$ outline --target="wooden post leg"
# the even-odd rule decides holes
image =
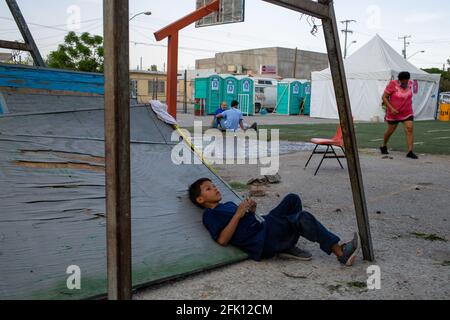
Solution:
[[[105,70],[105,145],[107,237],[108,296],[110,300],[130,300],[132,283],[131,278],[131,212],[130,179],[130,106],[129,61],[129,0],[104,0],[103,4],[104,8]]]
[[[344,139],[350,178],[358,224],[362,245],[364,259],[370,261],[374,261],[375,259],[373,248],[367,207],[363,181],[358,150],[355,130],[353,120],[342,54],[340,44],[339,33],[334,8],[332,0],[319,0],[320,4],[328,5],[328,17],[322,20],[325,38],[329,56],[332,76]]]

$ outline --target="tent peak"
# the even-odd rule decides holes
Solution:
[[[373,38],[345,60],[345,68],[347,73],[359,73],[357,74],[366,73],[371,74],[383,72],[386,73],[396,73],[404,71],[408,71],[412,74],[424,75],[426,73],[409,62],[383,39],[378,33]],[[329,68],[321,72],[326,73],[331,73]]]

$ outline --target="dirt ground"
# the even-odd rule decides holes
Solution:
[[[313,253],[314,259],[310,262],[275,259],[261,262],[247,261],[156,286],[136,294],[135,299],[218,299],[222,300],[271,299],[279,300],[342,299],[450,299],[450,293],[450,224],[450,156],[421,155],[419,161],[407,160],[403,153],[395,153],[385,159],[374,150],[365,150],[360,153],[376,260],[372,263],[364,262],[361,254],[354,267],[349,268],[339,265],[334,257],[330,257],[323,253],[318,246],[301,239],[299,245]],[[320,158],[316,158],[307,170],[303,169],[309,155],[307,151],[282,156],[280,172],[282,183],[268,186],[266,197],[257,198],[260,213],[266,213],[289,193],[301,194],[305,208],[316,216],[326,226],[345,240],[349,239],[357,228],[347,169],[342,171],[335,160],[327,160],[318,176],[314,177],[314,172]],[[255,166],[219,166],[218,172],[227,182],[245,183],[251,178],[259,176],[259,168]],[[368,278],[367,269],[371,264],[381,267],[381,290],[368,290],[365,284]]]

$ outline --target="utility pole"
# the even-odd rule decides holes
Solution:
[[[345,24],[345,30],[343,30],[341,31],[345,34],[345,38],[344,55],[344,59],[348,58],[347,57],[347,52],[348,34],[353,34],[353,30],[349,30],[348,28],[350,23],[357,22],[356,20],[345,20],[340,22],[343,24]]]
[[[406,36],[406,35],[402,37],[399,37],[399,39],[404,41],[404,45],[403,54],[404,58],[407,59],[407,48],[410,44],[410,42],[407,42],[407,39],[412,38],[412,36]]]
[[[187,70],[185,70],[184,75],[184,113],[186,114],[188,113],[187,96]]]
[[[297,62],[298,56],[298,49],[296,46],[295,50],[294,63],[293,74],[293,78],[296,79]]]

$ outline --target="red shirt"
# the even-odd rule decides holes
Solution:
[[[387,108],[386,115],[386,121],[403,121],[409,118],[414,116],[413,107],[413,100],[412,81],[410,81],[407,89],[403,89],[400,85],[400,81],[392,80],[386,88],[384,92],[390,96],[390,102],[393,108],[395,108],[399,113],[394,115],[390,109],[391,108]]]

